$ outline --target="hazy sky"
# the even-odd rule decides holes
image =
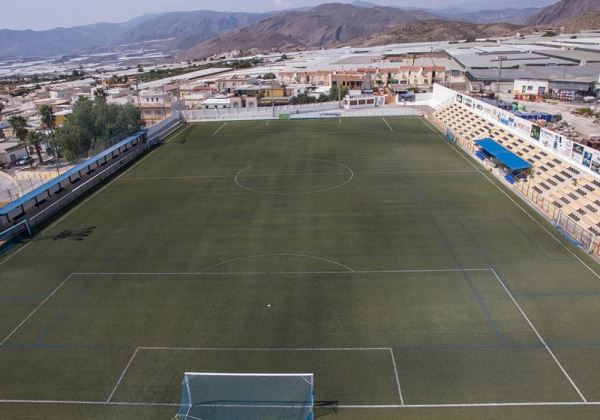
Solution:
[[[170,11],[207,10],[258,12],[315,5],[333,1],[349,3],[354,0],[222,0],[218,1],[212,0],[19,0],[15,1],[1,0],[4,4],[0,6],[0,28],[21,29],[47,29],[59,26],[74,26],[104,21],[121,22],[143,14]],[[487,0],[374,0],[373,3],[406,7],[416,6],[420,7],[445,8],[474,5],[478,9],[489,8],[512,7],[520,8],[542,6],[559,0],[504,0],[500,2],[491,2]]]

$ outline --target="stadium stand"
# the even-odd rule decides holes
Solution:
[[[479,148],[475,142],[484,138],[490,138],[526,161],[533,165],[533,174],[525,181],[515,182],[513,186],[553,220],[558,221],[565,217],[593,235],[600,236],[600,182],[590,174],[577,168],[555,155],[551,154],[477,115],[461,106],[454,103],[434,112],[431,119],[440,128],[447,132],[465,149],[476,155]],[[598,241],[594,237],[590,249],[597,255],[600,251]]]

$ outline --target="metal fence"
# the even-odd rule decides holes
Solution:
[[[586,228],[569,216],[563,213],[561,209],[555,205],[547,198],[535,191],[531,186],[529,182],[518,182],[511,186],[516,191],[543,214],[549,218],[553,223],[562,233],[587,252],[593,255],[600,256],[600,239],[593,232]],[[466,151],[473,154],[477,148],[472,137],[453,130],[447,126],[444,122],[432,115],[428,115],[427,119],[443,132],[447,133],[450,131],[455,139],[457,144]]]

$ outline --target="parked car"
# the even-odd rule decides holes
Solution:
[[[33,159],[30,157],[27,157],[23,158],[18,161],[17,162],[17,166],[25,166],[30,165],[33,163]]]

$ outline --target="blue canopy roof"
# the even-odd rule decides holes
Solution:
[[[0,216],[7,215],[13,210],[28,202],[53,187],[66,180],[71,176],[76,174],[81,170],[87,169],[88,166],[111,154],[116,150],[123,146],[128,144],[145,133],[147,131],[140,131],[120,142],[89,159],[50,181],[45,183],[16,200],[1,208],[0,209]]]
[[[495,158],[510,169],[513,172],[520,172],[532,168],[531,164],[488,137],[474,142],[487,153]]]

